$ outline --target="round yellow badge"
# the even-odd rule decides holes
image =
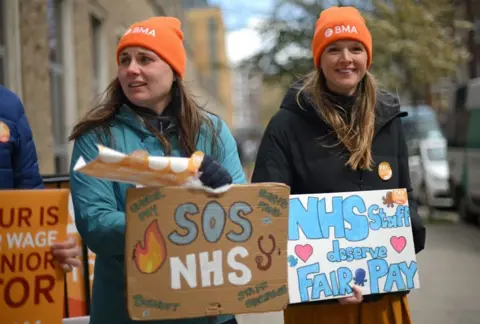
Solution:
[[[0,122],[0,142],[4,143],[9,141],[10,136],[10,130],[8,126],[3,122]]]
[[[378,169],[378,173],[381,179],[387,181],[385,180],[389,180],[392,176],[392,170],[389,163],[387,162],[383,162],[379,164]]]

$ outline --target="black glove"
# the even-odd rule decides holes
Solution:
[[[228,184],[232,184],[232,178],[228,171],[216,161],[212,157],[205,155],[199,170],[202,174],[200,178],[201,182],[206,186],[215,189]]]

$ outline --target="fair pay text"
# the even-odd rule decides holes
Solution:
[[[309,263],[296,268],[300,297],[302,301],[316,300],[322,297],[341,297],[352,294],[352,285],[355,280],[355,272],[348,266],[352,261],[365,260],[367,265],[363,271],[368,274],[368,283],[372,294],[391,291],[395,286],[397,290],[406,290],[414,288],[414,277],[417,272],[417,266],[416,261],[392,263],[387,262],[388,256],[386,246],[367,246],[363,243],[373,231],[390,230],[403,227],[410,227],[410,216],[408,206],[398,205],[393,213],[387,215],[384,209],[376,205],[367,206],[361,196],[352,195],[345,198],[340,196],[331,198],[331,208],[327,210],[326,200],[315,197],[309,197],[305,207],[298,198],[290,199],[289,226],[289,241],[300,241],[300,229],[308,240],[320,240],[331,243],[330,251],[326,253],[324,261],[313,260]],[[331,271],[325,272],[323,262],[342,264]],[[341,247],[341,241],[350,243],[348,247]]]

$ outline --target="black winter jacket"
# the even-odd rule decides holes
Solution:
[[[389,163],[394,174],[387,182],[379,177],[377,167],[373,171],[363,170],[354,171],[346,164],[349,155],[343,144],[327,148],[321,144],[334,144],[339,141],[332,133],[333,129],[315,112],[313,104],[302,91],[300,98],[301,109],[297,102],[297,94],[301,83],[296,83],[289,89],[278,112],[273,116],[266,129],[260,145],[251,182],[279,182],[291,186],[291,194],[328,193],[406,188],[409,195],[410,214],[416,254],[425,248],[426,230],[419,217],[416,203],[412,198],[412,190],[410,182],[407,147],[401,119],[408,114],[400,111],[398,99],[385,92],[379,91],[377,99],[375,130],[372,146],[372,156],[377,166],[384,161]],[[354,97],[336,96],[335,100],[347,110],[353,106]],[[379,299],[381,295],[376,296],[365,296],[366,301]]]

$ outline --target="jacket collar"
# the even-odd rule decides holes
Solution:
[[[303,117],[308,122],[318,124],[319,122],[324,124],[330,128],[330,126],[316,113],[312,99],[310,98],[303,92],[298,96],[298,93],[303,81],[301,80],[293,85],[287,92],[281,105],[280,109],[285,109],[295,113]],[[376,114],[375,121],[375,130],[374,134],[376,135],[384,126],[397,117],[403,117],[408,114],[405,112],[401,112],[399,103],[397,98],[391,94],[385,91],[379,90],[377,93]],[[300,103],[300,106],[297,101],[297,95]]]
[[[116,116],[117,121],[124,124],[140,133],[142,136],[155,136],[148,128],[144,121],[144,119],[159,132],[164,133],[169,132],[176,128],[177,123],[174,115],[175,111],[174,103],[172,102],[167,106],[162,114],[158,114],[148,109],[136,107],[134,108],[126,104],[121,105],[118,109]]]

